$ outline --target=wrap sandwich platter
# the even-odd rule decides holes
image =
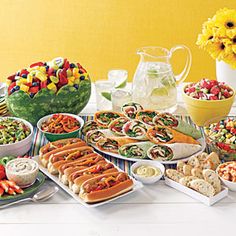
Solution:
[[[176,164],[178,160],[188,160],[191,156],[202,153],[206,146],[205,141],[199,128],[169,113],[163,113],[153,110],[144,110],[140,104],[132,102],[123,105],[121,113],[110,111],[96,111],[94,120],[86,122],[82,131],[85,138],[86,142],[102,153],[118,158],[131,161],[137,161],[146,159],[160,162],[164,164]]]

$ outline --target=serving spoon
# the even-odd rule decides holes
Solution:
[[[59,190],[58,187],[54,186],[42,190],[33,195],[33,197],[31,198],[27,198],[18,200],[7,204],[3,205],[0,206],[0,209],[3,209],[16,204],[24,202],[32,201],[36,203],[40,202],[45,201],[50,198]]]

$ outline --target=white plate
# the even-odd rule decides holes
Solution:
[[[130,175],[129,177],[133,180],[134,184],[133,188],[132,190],[128,192],[113,198],[102,202],[89,204],[85,202],[80,198],[78,194],[73,193],[73,191],[67,186],[60,182],[58,177],[49,173],[47,169],[48,168],[43,167],[40,162],[39,160],[39,156],[34,156],[33,159],[38,162],[40,171],[42,172],[52,180],[65,191],[77,201],[86,207],[89,208],[97,207],[113,201],[120,198],[130,194],[134,192],[143,187],[143,185],[141,182],[137,181],[133,178]],[[123,172],[123,170],[122,170],[116,166],[117,169]],[[108,159],[107,161],[109,162]]]
[[[197,140],[200,144],[202,148],[201,149],[201,150],[195,153],[194,154],[187,157],[181,158],[182,159],[178,159],[171,161],[167,161],[153,160],[151,161],[157,161],[162,163],[163,164],[176,164],[179,160],[183,161],[187,161],[190,157],[200,154],[204,151],[206,147],[206,143],[204,138],[203,137]],[[136,162],[136,161],[145,160],[150,160],[152,159],[147,158],[143,159],[139,158],[128,158],[121,155],[115,153],[107,152],[102,151],[99,149],[94,145],[91,145],[95,148],[94,149],[98,150],[98,151],[110,156],[125,160]],[[155,145],[154,143],[153,145]]]

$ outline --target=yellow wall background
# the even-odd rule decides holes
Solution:
[[[139,59],[135,52],[138,47],[150,45],[161,46],[169,48],[177,44],[185,44],[191,49],[193,57],[193,64],[187,81],[196,81],[203,77],[215,78],[215,63],[206,52],[199,49],[195,44],[197,35],[201,30],[202,23],[214,14],[216,10],[225,6],[231,8],[235,7],[235,0],[109,0],[43,0],[39,1],[29,0],[0,0],[1,4],[0,11],[0,27],[1,31],[0,44],[0,80],[3,81],[7,75],[38,60],[49,60],[60,55],[81,63],[90,73],[93,80],[106,78],[107,71],[112,68],[123,68],[128,70],[131,80]],[[181,64],[174,68],[180,71]]]

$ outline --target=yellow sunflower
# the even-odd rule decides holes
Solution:
[[[213,19],[215,22],[215,26],[223,31],[225,31],[225,35],[229,34],[230,35],[232,34],[232,30],[233,32],[236,28],[236,10],[232,9],[229,9],[226,8],[219,10],[213,18]]]
[[[228,47],[226,47],[224,43],[220,41],[217,41],[210,43],[205,46],[206,51],[208,51],[208,52],[214,60],[215,59],[221,60],[229,53],[228,49],[229,51]]]
[[[227,63],[231,65],[232,67],[236,68],[236,10],[234,9],[223,8],[217,11],[215,15],[211,18],[210,18],[204,23],[202,29],[202,33],[198,37],[196,44],[201,48],[205,50],[210,54],[212,58],[219,60],[223,60]]]
[[[202,48],[204,48],[208,43],[212,42],[213,38],[213,34],[211,30],[205,30],[207,29],[203,30],[203,33],[198,35],[198,38],[196,44]]]

